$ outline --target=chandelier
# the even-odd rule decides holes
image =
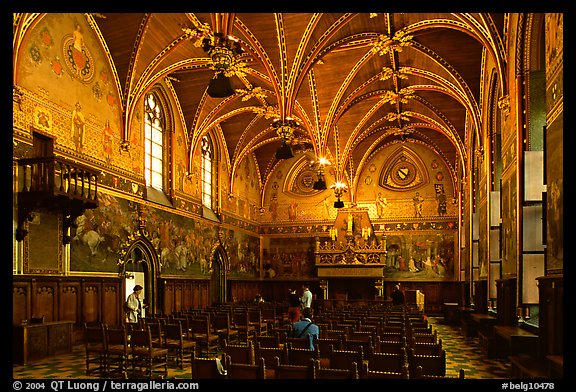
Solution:
[[[327,189],[325,180],[324,175],[324,167],[331,164],[331,162],[325,158],[321,157],[318,161],[314,162],[314,161],[311,162],[311,166],[316,166],[317,173],[318,175],[318,179],[314,182],[313,187],[314,190],[323,190]]]
[[[343,183],[339,181],[332,185],[331,184],[331,189],[333,189],[334,193],[338,200],[334,202],[334,208],[342,208],[344,207],[344,203],[340,198],[342,197],[343,193],[347,192],[348,188],[346,184]]]
[[[217,98],[223,98],[233,95],[235,92],[231,84],[230,77],[237,73],[239,65],[237,61],[236,57],[244,52],[237,38],[230,36],[226,36],[222,33],[216,33],[205,37],[202,41],[202,48],[210,57],[212,61],[212,68],[216,71],[209,84],[208,91],[209,96]]]
[[[294,119],[288,116],[285,120],[275,119],[272,124],[272,128],[276,130],[278,137],[282,140],[282,144],[276,152],[276,159],[291,159],[294,155],[290,143],[294,137],[294,131],[300,124]]]

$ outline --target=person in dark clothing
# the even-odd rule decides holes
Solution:
[[[291,323],[295,323],[295,322],[299,321],[300,315],[300,299],[295,289],[290,288],[289,291],[289,298],[288,317]]]
[[[405,299],[404,295],[400,289],[400,285],[396,284],[394,290],[391,295],[392,300],[392,304],[395,306],[404,304]]]

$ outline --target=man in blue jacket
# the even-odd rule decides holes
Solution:
[[[297,338],[308,338],[310,343],[310,349],[314,351],[314,340],[319,337],[319,327],[315,324],[312,321],[313,312],[311,308],[305,307],[302,311],[302,316],[301,320],[293,324],[293,336]]]

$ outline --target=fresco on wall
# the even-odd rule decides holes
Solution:
[[[145,221],[147,236],[156,249],[162,264],[161,275],[207,276],[212,272],[210,263],[212,249],[218,240],[218,228],[194,219],[174,214],[148,206],[140,206],[140,213],[136,203],[99,192],[100,207],[94,210],[88,210],[76,220],[78,227],[71,243],[71,270],[82,272],[118,272],[117,264],[119,251],[130,235],[136,231],[139,219]],[[228,229],[220,237],[220,242],[226,251],[230,264],[229,277],[254,278],[259,277],[259,238]]]
[[[384,278],[388,280],[450,280],[454,278],[455,258],[455,234],[451,232],[429,234],[386,234],[386,246],[387,252],[384,270]]]
[[[135,203],[100,192],[98,193],[99,205],[98,209],[88,210],[74,221],[77,225],[76,234],[72,237],[70,245],[70,267],[71,271],[88,272],[118,272],[118,252],[122,243],[127,240],[128,236],[137,230],[137,207]]]
[[[271,239],[270,244],[270,248],[265,254],[263,266],[264,273],[264,277],[272,279],[299,278],[310,278],[316,276],[315,272],[314,253],[315,241],[313,237],[307,237],[305,238],[287,238]]]

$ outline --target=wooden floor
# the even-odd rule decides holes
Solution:
[[[466,379],[508,379],[510,366],[508,361],[504,359],[488,359],[480,350],[477,338],[467,338],[458,326],[443,324],[441,318],[430,317],[429,321],[437,331],[439,336],[442,340],[447,353],[447,365],[446,376],[457,377],[460,369],[464,369]],[[84,345],[76,345],[71,353],[48,358],[42,360],[26,366],[18,365],[13,365],[13,379],[76,379],[99,378],[97,377],[87,377],[85,373]],[[169,368],[168,378],[179,379],[191,379],[191,370],[188,366],[181,370],[174,366]]]

